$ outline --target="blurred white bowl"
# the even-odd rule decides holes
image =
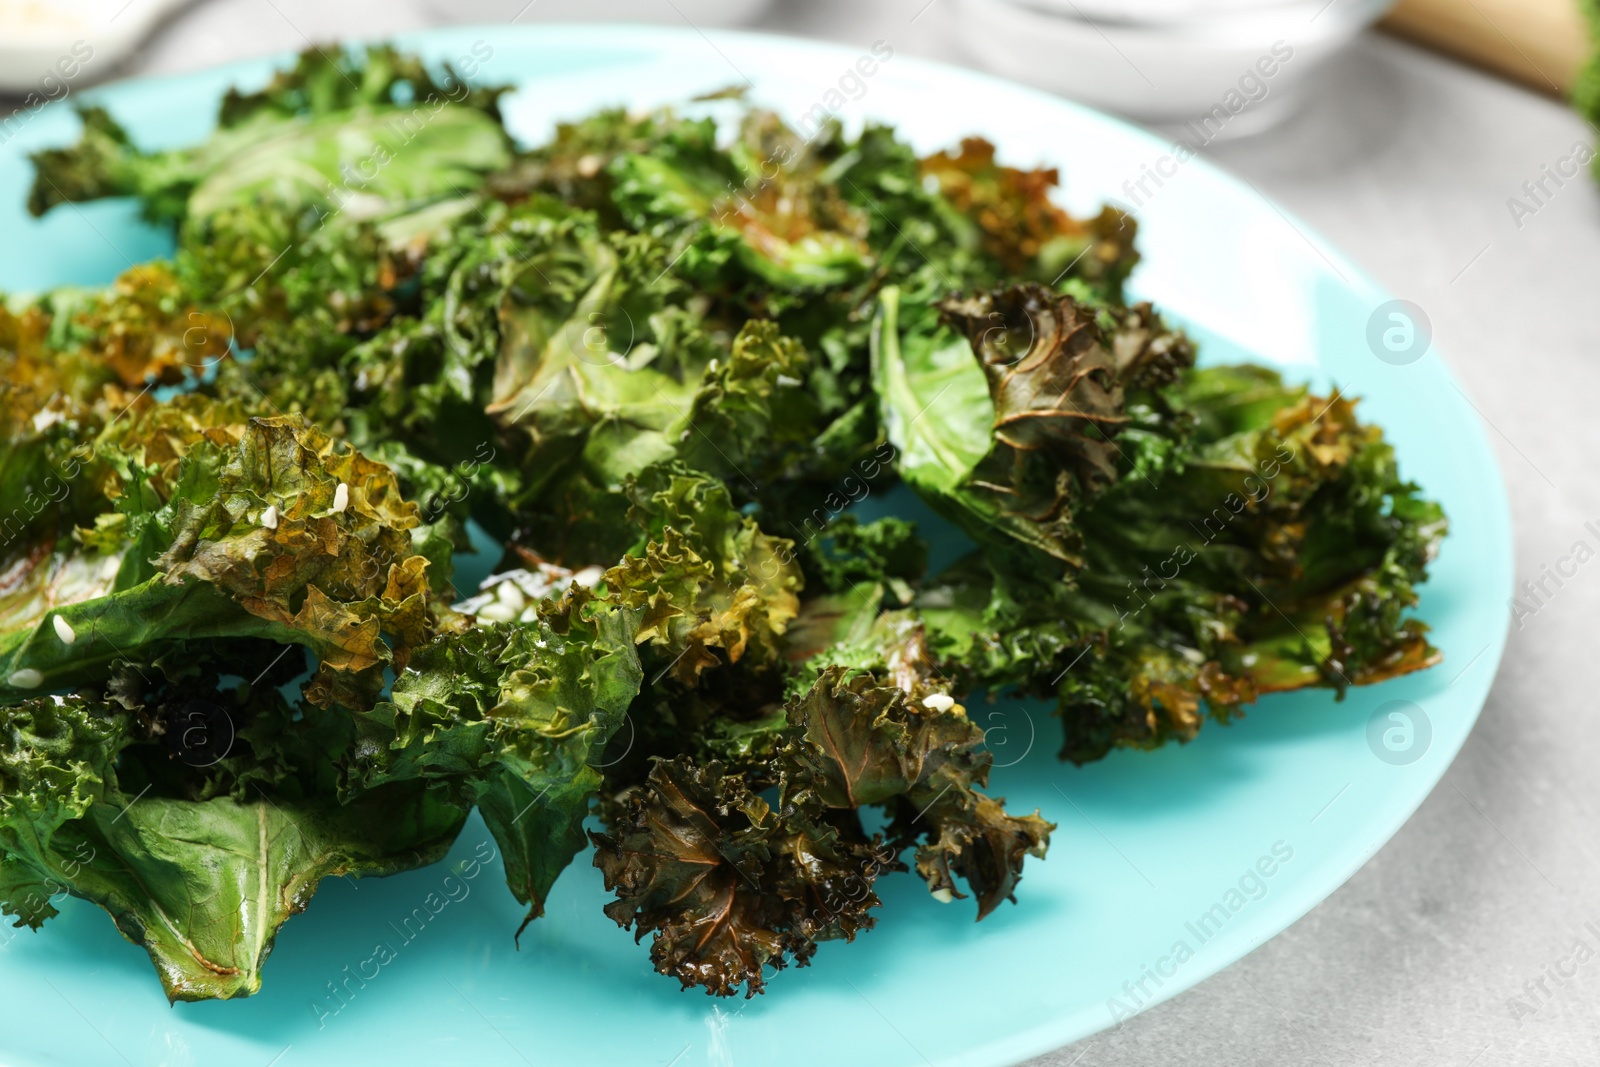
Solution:
[[[1199,122],[1207,116],[1220,137],[1267,126],[1291,111],[1308,75],[1384,13],[1395,0],[957,0],[960,40],[988,69],[1092,105],[1143,120],[1170,123]]]
[[[102,79],[141,42],[164,16],[188,0],[0,0],[0,94],[58,100],[75,86]]]
[[[503,23],[514,19],[520,23],[543,21],[629,22],[708,27],[727,27],[745,24],[757,18],[771,6],[773,0],[425,0],[425,7],[433,14],[454,23]]]

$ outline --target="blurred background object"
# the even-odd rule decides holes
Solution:
[[[141,69],[190,69],[246,55],[301,49],[314,42],[365,39],[407,29],[455,23],[634,22],[713,28],[746,26],[773,8],[775,0],[396,0],[380,5],[365,3],[308,3],[303,0],[47,0],[0,0],[0,100],[11,98],[30,108],[61,98],[76,89]],[[193,8],[183,17],[176,44],[154,31],[183,8]],[[142,45],[132,71],[126,63]]]
[[[808,0],[392,0],[383,4],[281,0],[0,0],[0,93],[34,107],[120,73],[189,69],[226,57],[303,48],[314,41],[363,39],[398,31],[452,23],[639,22],[709,29],[746,26],[800,32],[818,20],[897,23],[896,37],[937,45],[989,70],[1146,123],[1198,130],[1206,142],[1257,132],[1284,120],[1316,87],[1319,71],[1372,23],[1555,96],[1570,93],[1593,45],[1581,9],[1594,0],[856,0],[848,7]],[[155,33],[171,20],[174,33]]]
[[[990,70],[1132,118],[1170,125],[1193,123],[1221,136],[1235,136],[1271,126],[1291,112],[1317,68],[1381,16],[1394,0],[959,0],[961,43]]]
[[[757,18],[772,6],[773,0],[650,0],[522,0],[425,0],[424,6],[442,21],[452,23],[503,23],[517,20],[522,16],[535,15],[541,21],[606,21],[701,25],[720,28],[743,25]]]
[[[1590,36],[1577,0],[1401,0],[1381,25],[1388,30],[1475,63],[1541,91],[1560,95],[1570,91],[1591,50]]]
[[[0,0],[0,94],[51,100],[64,96],[71,81],[100,80],[145,39],[161,20],[189,0]]]

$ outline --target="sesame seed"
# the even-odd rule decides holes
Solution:
[[[509,607],[514,614],[522,612],[526,606],[526,598],[520,588],[514,580],[507,580],[495,587],[498,600]]]
[[[22,689],[31,689],[39,687],[45,679],[39,670],[31,668],[24,668],[13,672],[7,679],[8,685],[13,688]]]
[[[509,622],[517,617],[518,611],[502,601],[496,600],[480,608],[476,613],[478,619],[494,622]]]

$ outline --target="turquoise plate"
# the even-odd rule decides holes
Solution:
[[[1006,161],[1061,167],[1067,206],[1080,211],[1117,197],[1150,166],[1171,174],[1140,197],[1143,258],[1132,286],[1193,328],[1207,361],[1259,359],[1324,389],[1343,388],[1394,440],[1405,473],[1445,506],[1453,526],[1420,605],[1446,660],[1440,668],[1334,698],[1328,691],[1268,698],[1230,729],[1208,725],[1194,743],[1153,753],[1124,752],[1080,770],[1055,760],[1059,726],[1036,704],[975,705],[999,764],[993,782],[1015,810],[1039,809],[1059,825],[1047,862],[1030,864],[1018,900],[976,925],[970,901],[940,906],[909,876],[886,878],[879,926],[854,944],[823,945],[812,967],[783,972],[759,999],[714,1001],[651,972],[646,948],[603,916],[601,878],[582,858],[558,883],[544,917],[514,946],[520,912],[492,864],[447,900],[442,866],[384,880],[330,880],[281,936],[257,998],[168,1007],[143,951],[121,940],[103,912],[74,901],[39,932],[0,930],[0,1060],[12,1067],[52,1064],[279,1065],[338,1063],[435,1064],[900,1065],[991,1067],[1021,1060],[1090,1034],[1199,982],[1294,922],[1351,876],[1401,826],[1443,774],[1478,716],[1505,643],[1513,576],[1509,509],[1497,465],[1471,405],[1435,352],[1405,363],[1381,345],[1389,297],[1355,265],[1246,185],[1201,161],[1161,162],[1173,146],[1101,114],[988,77],[893,54],[865,78],[854,73],[861,49],[726,33],[607,27],[484,27],[411,34],[398,42],[440,60],[464,55],[480,39],[494,50],[479,77],[518,85],[506,108],[513,131],[527,140],[603,104],[656,105],[753,79],[754,99],[796,116],[829,109],[847,123],[886,119],[924,150],[979,132],[997,142]],[[59,209],[41,222],[25,217],[26,152],[75,136],[71,110],[53,105],[32,116],[0,152],[0,290],[25,291],[64,282],[98,283],[170,246],[123,201]],[[261,85],[274,64],[255,62],[190,75],[125,83],[92,93],[150,147],[202,138],[225,87]],[[470,821],[450,862],[492,847],[481,822]]]

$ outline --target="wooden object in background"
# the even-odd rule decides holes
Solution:
[[[1387,30],[1480,65],[1546,93],[1565,96],[1591,50],[1588,29],[1577,0],[1401,0],[1380,26]]]

